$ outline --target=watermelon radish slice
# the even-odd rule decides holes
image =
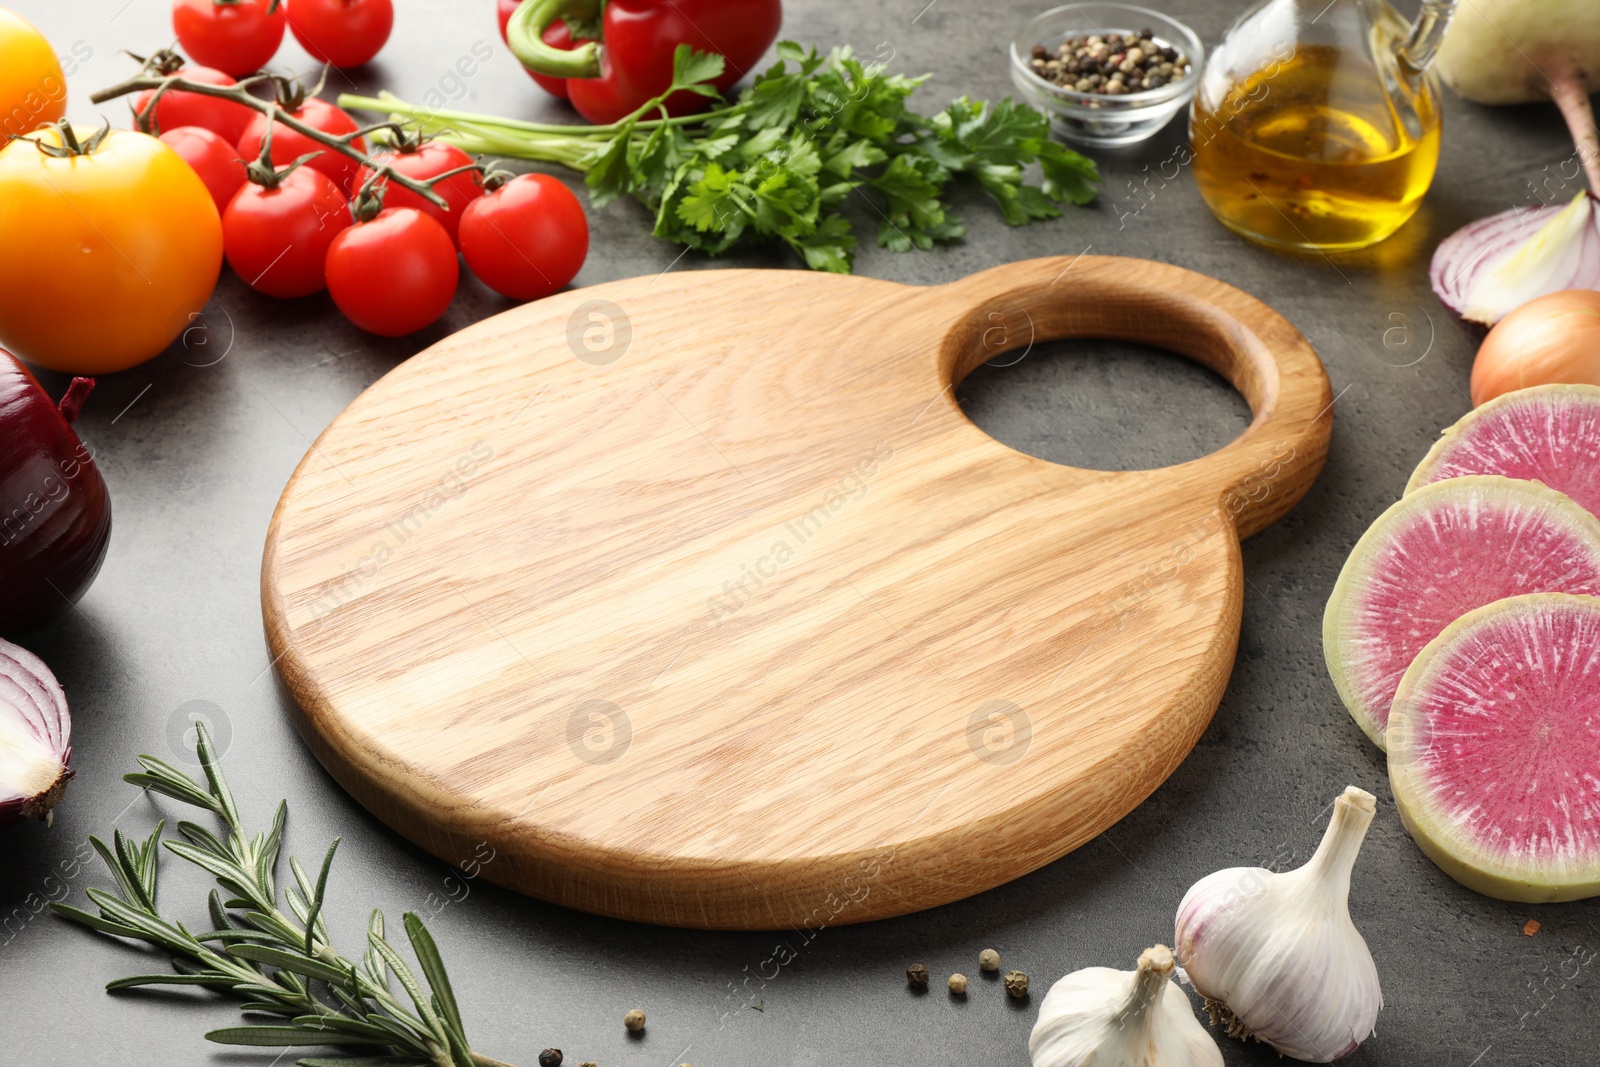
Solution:
[[[1408,484],[1407,492],[1437,481],[1466,475],[1491,474],[1539,482],[1573,498],[1590,512],[1600,517],[1600,387],[1589,385],[1548,385],[1509,392],[1475,409],[1449,428],[1421,462]]]
[[[1503,600],[1464,615],[1424,648],[1405,675],[1390,711],[1388,765],[1397,807],[1407,829],[1430,859],[1463,885],[1496,898],[1528,902],[1568,901],[1600,894],[1600,616],[1600,598],[1535,593]]]
[[[1600,595],[1600,520],[1560,493],[1536,483],[1494,476],[1471,476],[1434,483],[1410,493],[1382,514],[1356,545],[1339,576],[1325,612],[1323,631],[1325,659],[1338,692],[1357,724],[1382,748],[1391,703],[1404,673],[1418,653],[1449,624],[1474,609],[1503,598],[1537,591]]]

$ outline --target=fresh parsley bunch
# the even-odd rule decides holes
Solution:
[[[1008,224],[1017,225],[1061,215],[1058,203],[1092,201],[1099,178],[1095,162],[1051,140],[1046,115],[1007,98],[994,105],[962,97],[932,117],[912,111],[907,100],[929,78],[889,74],[881,64],[863,64],[844,47],[823,55],[786,41],[776,47],[780,59],[732,102],[695,116],[668,117],[661,103],[675,91],[717,96],[710,82],[723,71],[723,58],[679,46],[674,58],[674,83],[665,93],[615,125],[584,127],[530,123],[412,106],[388,94],[378,98],[342,96],[341,106],[383,111],[469,151],[561,163],[584,172],[596,206],[630,195],[655,212],[654,235],[714,255],[734,248],[783,241],[814,269],[850,272],[857,238],[842,208],[860,196],[878,218],[878,244],[900,252],[962,237],[965,228],[943,199],[952,180],[967,174],[995,200]],[[1035,162],[1041,170],[1038,186],[1025,181],[1025,168]]]

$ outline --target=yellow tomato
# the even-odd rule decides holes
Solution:
[[[57,121],[64,115],[67,95],[64,76],[56,55],[48,42],[29,22],[0,7],[0,145],[4,145],[12,136],[30,132],[42,125]]]
[[[155,356],[184,331],[203,308],[217,282],[223,255],[221,223],[215,204],[200,178],[172,149],[153,137],[130,131],[101,131],[74,127],[81,153],[55,157],[30,140],[13,140],[0,151],[0,346],[31,362],[58,371],[92,376],[124,369]],[[41,144],[63,146],[61,130],[53,126],[39,134]]]

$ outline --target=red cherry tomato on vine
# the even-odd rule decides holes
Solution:
[[[174,30],[185,53],[198,63],[238,77],[256,72],[270,62],[282,40],[285,22],[281,8],[273,9],[274,0],[231,0],[225,4],[211,0],[174,0],[172,18]]]
[[[315,58],[339,68],[362,66],[375,57],[390,35],[394,14],[391,0],[286,0],[285,12],[290,31],[303,48]]]
[[[220,216],[224,212],[234,196],[247,180],[244,163],[240,159],[236,147],[212,130],[188,125],[161,133],[160,140],[176,151],[201,179],[215,202]]]
[[[543,42],[563,51],[572,49],[578,42],[573,38],[570,28],[564,20],[558,18],[548,26],[541,35]],[[525,67],[528,74],[545,91],[561,99],[568,99],[567,79],[541,74]],[[497,14],[500,33],[504,41],[507,36],[506,27],[511,16],[524,0],[497,0]]]
[[[459,269],[455,249],[444,229],[434,219],[412,208],[385,208],[375,217],[338,233],[328,250],[326,271],[329,293],[340,310],[359,328],[381,336],[399,337],[434,323],[448,308],[458,287]]]
[[[352,221],[345,195],[322,173],[302,165],[281,179],[276,189],[247,183],[234,197],[223,216],[224,249],[229,266],[252,288],[274,297],[298,297],[317,292],[326,286],[325,267],[329,245]]]
[[[463,213],[459,234],[461,250],[471,271],[493,290],[512,299],[531,300],[554,293],[570,282],[580,270],[587,255],[589,236],[587,221],[580,202],[564,184],[549,175],[527,174],[515,177],[470,203]]]
[[[447,201],[449,209],[445,210],[407,189],[391,183],[386,186],[383,203],[390,208],[408,207],[416,209],[430,216],[442,226],[454,244],[458,243],[458,233],[461,217],[467,205],[484,194],[475,174],[466,172],[435,184],[432,189]],[[377,162],[386,163],[408,177],[422,181],[472,163],[471,157],[457,147],[437,141],[431,141],[410,152],[400,152],[388,147],[372,153]],[[356,180],[356,188],[370,176],[371,171],[363,166]]]
[[[272,132],[271,160],[276,167],[286,166],[300,156],[313,152],[320,153],[305,165],[327,175],[340,190],[348,189],[360,168],[361,164],[278,122]],[[296,109],[286,113],[314,128],[337,136],[353,132],[359,128],[350,115],[334,105],[310,96]],[[251,161],[259,157],[261,144],[266,135],[268,124],[266,114],[256,113],[238,143],[240,154]],[[356,138],[352,143],[355,148],[365,150],[364,139]]]
[[[162,133],[182,127],[202,127],[216,133],[235,146],[256,112],[243,104],[188,92],[170,90],[161,96],[153,116],[157,132]],[[207,67],[196,66],[182,68],[174,73],[189,80],[220,86],[234,86],[235,79],[222,71]],[[147,90],[135,98],[135,111],[142,113],[154,95],[154,90]]]

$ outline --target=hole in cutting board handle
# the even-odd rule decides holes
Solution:
[[[988,435],[1015,450],[1054,463],[1090,470],[1148,470],[1180,464],[1220,450],[1238,437],[1252,421],[1248,403],[1225,379],[1190,359],[1154,347],[1128,342],[1080,338],[1037,343],[1003,354],[976,368],[957,388],[957,400],[967,417]]]
[[[935,387],[958,386],[974,368],[1003,354],[1056,339],[1097,338],[1148,345],[1186,357],[1224,377],[1251,406],[1251,424],[1232,441],[1198,458],[1148,471],[1185,494],[1217,495],[1218,505],[1229,505],[1239,534],[1246,537],[1279,519],[1308,489],[1324,461],[1331,429],[1333,395],[1324,369],[1304,337],[1270,307],[1219,280],[1167,264],[1129,258],[1080,256],[1015,262],[949,283],[933,293],[936,301],[952,311],[935,357]]]

